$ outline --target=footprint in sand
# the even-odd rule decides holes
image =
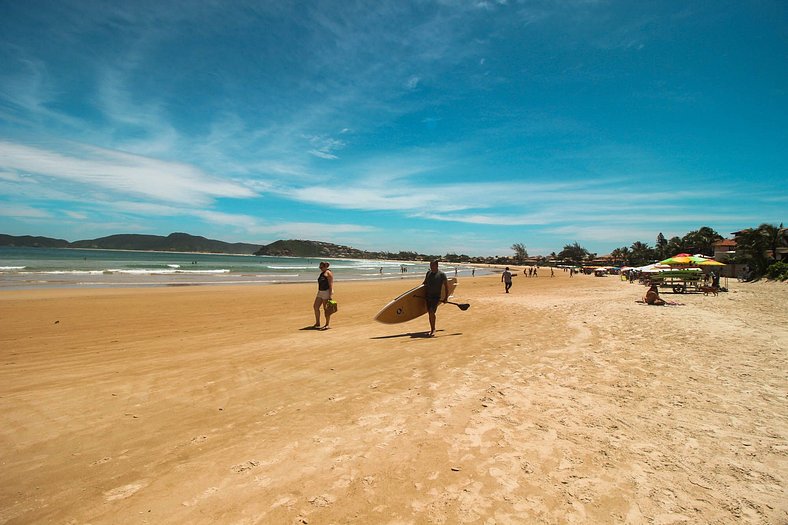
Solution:
[[[148,484],[142,480],[138,482],[129,484],[104,492],[105,501],[111,501],[128,498],[146,486]]]
[[[315,496],[308,499],[309,503],[316,507],[326,507],[334,503],[335,499],[332,495],[324,494],[323,495]]]
[[[182,502],[182,506],[187,506],[187,507],[196,505],[199,502],[219,492],[220,489],[217,487],[210,487],[201,494],[195,497],[190,500]]]
[[[260,465],[260,461],[256,460],[250,460],[244,463],[235,465],[231,467],[231,470],[236,473],[241,473],[252,469]]]
[[[208,440],[208,437],[205,435],[201,435],[196,437],[195,437],[189,442],[193,445],[196,445],[204,442]]]

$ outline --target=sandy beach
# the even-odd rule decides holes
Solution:
[[[0,523],[452,524],[563,523],[671,524],[676,523],[788,523],[788,288],[785,284],[729,282],[730,291],[717,296],[663,294],[685,306],[651,307],[636,303],[645,288],[609,278],[543,272],[539,278],[515,277],[511,294],[504,294],[499,275],[462,279],[454,297],[473,306],[466,312],[447,304],[439,309],[437,338],[425,338],[426,316],[401,325],[383,325],[371,320],[381,306],[419,281],[335,283],[339,309],[328,331],[310,330],[315,284],[222,287],[200,286],[147,289],[35,290],[0,292],[0,466]]]

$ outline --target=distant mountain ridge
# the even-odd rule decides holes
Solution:
[[[132,234],[120,234],[94,239],[69,242],[65,240],[43,237],[0,235],[0,246],[100,249],[119,250],[221,253],[250,255],[261,248],[259,244],[237,243],[229,243],[183,233],[173,233],[167,236]]]
[[[403,260],[428,260],[441,258],[437,255],[428,255],[403,251],[397,253],[387,252],[371,252],[321,241],[303,240],[278,240],[267,245],[243,243],[231,243],[183,233],[173,233],[167,236],[136,234],[120,234],[94,239],[71,242],[66,240],[45,237],[0,235],[0,246],[55,248],[71,248],[94,249],[149,251],[217,253],[227,254],[328,258],[349,258]],[[470,257],[463,255],[447,254],[444,260],[455,261],[470,261]]]
[[[124,250],[215,253],[302,257],[350,257],[363,258],[378,255],[349,247],[326,242],[306,240],[279,240],[267,245],[243,243],[229,243],[183,233],[173,233],[167,236],[136,234],[119,234],[88,240],[69,241],[44,237],[0,235],[0,246]]]
[[[69,242],[65,240],[38,236],[31,236],[27,235],[23,236],[13,236],[5,234],[0,234],[0,246],[33,247],[65,248],[69,246]]]
[[[183,233],[173,233],[165,237],[154,235],[128,234],[119,234],[92,240],[84,240],[70,243],[69,248],[81,248],[152,251],[193,252],[240,254],[252,254],[259,249],[260,245],[244,243],[231,243]]]
[[[369,258],[371,253],[349,247],[325,242],[305,240],[279,240],[262,247],[253,254],[257,255],[280,256],[303,257],[335,257],[358,258]]]

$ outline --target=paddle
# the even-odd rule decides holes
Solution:
[[[446,301],[447,304],[451,304],[456,306],[460,308],[460,310],[465,311],[469,309],[471,305],[467,303],[457,303],[449,301]]]
[[[471,305],[467,303],[459,303],[448,301],[444,301],[448,304],[451,304],[456,306],[461,309],[459,310],[465,311],[469,309]],[[425,298],[422,296],[413,296],[419,298]]]

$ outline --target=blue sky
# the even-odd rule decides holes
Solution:
[[[293,238],[329,241],[363,249],[480,255],[511,254],[512,243],[525,243],[530,254],[548,254],[574,242],[600,254],[639,240],[653,245],[658,232],[669,238],[708,225],[724,235],[745,227],[784,221],[788,193],[788,1],[606,1],[602,0],[504,1],[182,1],[0,0],[0,232],[77,240],[119,233],[165,234],[180,231],[222,240],[261,243]]]

